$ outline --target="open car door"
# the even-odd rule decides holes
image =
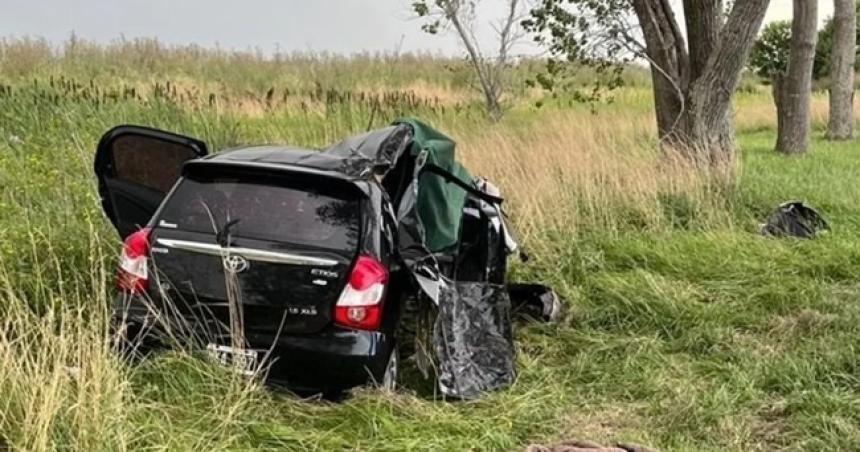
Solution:
[[[183,164],[188,161],[205,156],[208,152],[205,143],[196,139],[146,127],[124,125],[113,128],[103,135],[97,147],[94,168],[103,209],[123,239],[147,224],[169,191],[180,177]]]

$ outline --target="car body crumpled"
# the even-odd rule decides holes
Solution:
[[[443,395],[463,399],[474,399],[486,392],[499,389],[513,382],[515,373],[511,318],[511,304],[505,285],[480,282],[450,282],[442,286],[438,313],[433,334],[436,355],[439,362],[438,377],[439,387]]]
[[[221,213],[216,224],[210,208],[225,200],[206,202],[202,224],[214,227],[190,228],[193,208],[180,208],[180,221],[155,217],[170,192],[180,200],[173,184],[200,188],[241,181],[252,200],[260,201],[249,187],[262,184],[260,178],[278,178],[288,173],[303,204],[313,205],[328,197],[337,200],[355,200],[359,219],[348,223],[346,215],[321,215],[322,204],[311,210],[330,227],[352,225],[343,235],[351,245],[337,248],[336,253],[314,240],[300,243],[299,252],[338,257],[321,259],[333,268],[314,269],[322,279],[304,281],[307,271],[294,262],[274,264],[257,256],[252,266],[244,255],[243,277],[255,290],[242,290],[242,301],[253,315],[243,316],[243,327],[273,335],[277,343],[283,333],[309,336],[313,332],[318,343],[341,339],[349,357],[367,358],[372,351],[355,349],[352,337],[356,326],[331,320],[345,276],[355,270],[355,256],[368,256],[398,277],[386,295],[397,302],[416,301],[420,309],[416,351],[419,368],[427,375],[433,366],[442,395],[469,400],[512,383],[516,377],[512,325],[512,306],[534,318],[552,319],[559,303],[552,290],[533,285],[514,287],[506,280],[507,258],[519,248],[503,216],[501,192],[486,180],[473,177],[455,158],[455,141],[418,120],[407,118],[388,126],[358,134],[321,150],[272,145],[248,146],[209,156],[205,143],[189,137],[139,126],[118,126],[107,132],[98,144],[94,166],[104,210],[123,239],[140,232],[140,226],[150,224],[146,237],[163,247],[151,261],[170,271],[170,277],[194,284],[170,285],[194,288],[188,291],[200,305],[221,309],[228,299],[221,282],[206,275],[219,273],[224,263],[213,259],[211,249],[248,252],[265,245],[266,256],[286,254],[280,241],[286,233],[271,238],[269,224],[285,224],[269,215],[295,211],[270,198],[269,207],[248,207],[238,220]],[[375,357],[392,357],[399,312],[390,309],[393,321],[379,324],[364,333]],[[326,297],[309,296],[290,306],[296,317],[282,329],[272,321],[265,308],[288,316],[281,294],[300,291],[277,286],[293,281],[307,282],[304,293],[326,292]],[[252,244],[243,248],[231,245],[231,229],[253,227],[252,219],[260,222]],[[357,377],[348,382],[350,386],[366,378],[365,367],[355,366]],[[181,262],[192,249],[195,266]],[[323,333],[330,326],[345,328],[327,336]],[[216,174],[229,175],[227,182],[213,179]],[[293,279],[281,277],[288,269]]]
[[[513,382],[515,377],[510,297],[505,286],[506,257],[517,248],[501,214],[501,200],[497,189],[484,181],[472,178],[454,158],[455,143],[439,132],[416,120],[402,120],[395,123],[409,126],[412,130],[409,156],[414,158],[411,179],[402,194],[396,213],[399,256],[411,271],[420,290],[419,297],[426,297],[431,302],[420,305],[436,312],[435,321],[425,324],[433,333],[419,335],[431,339],[433,344],[424,344],[415,351],[433,350],[439,388],[444,396],[465,399],[473,399],[488,391],[499,389]],[[467,217],[481,226],[470,233],[478,240],[480,252],[469,255],[464,248]]]

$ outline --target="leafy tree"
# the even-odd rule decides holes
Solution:
[[[787,97],[784,91],[784,82],[788,73],[792,36],[792,22],[784,21],[769,24],[763,29],[751,52],[749,66],[759,76],[768,79],[771,83],[779,117],[785,119],[784,104]],[[840,55],[839,65],[841,77],[831,77],[830,120],[828,126],[828,137],[835,139],[847,139],[853,135],[853,75],[852,67],[857,68],[857,46],[853,49],[847,48],[848,55]],[[836,22],[833,18],[829,18],[818,35],[812,71],[812,78],[818,80],[829,78],[833,63]],[[860,35],[856,27],[856,16],[852,17],[849,12],[858,10],[852,0],[837,0],[838,12],[845,15],[844,9],[847,5],[848,17],[844,18],[842,26],[848,26],[844,33],[854,37],[854,42],[860,42]],[[801,124],[784,125],[783,130],[796,130]],[[841,3],[847,1],[848,5]]]
[[[831,64],[831,57],[834,40],[834,21],[832,17],[826,20],[823,27],[818,34],[818,41],[813,75],[816,80],[826,79],[829,75]],[[856,43],[860,44],[860,29],[855,30]],[[860,70],[860,58],[855,58],[855,69]],[[855,7],[858,14],[860,14],[860,2]],[[859,46],[855,54],[860,55],[860,48]]]
[[[750,58],[750,66],[759,76],[771,80],[773,71],[768,70],[774,68],[780,68],[783,72],[787,66],[791,35],[791,21],[780,21],[771,23],[765,26],[753,49]],[[813,73],[813,80],[825,80],[829,75],[831,64],[831,57],[834,39],[834,25],[833,18],[828,18],[818,33]],[[856,42],[860,45],[860,28],[856,32]],[[860,58],[856,58],[855,69],[860,70]],[[860,57],[860,46],[855,53]],[[860,14],[860,3],[857,8]]]
[[[730,120],[731,97],[770,2],[766,0],[735,0],[727,4],[722,0],[684,0],[684,21],[687,33],[682,33],[670,0],[541,0],[540,5],[532,11],[532,17],[523,24],[536,35],[536,41],[544,45],[555,58],[549,62],[550,70],[564,62],[578,62],[601,68],[611,79],[619,71],[607,69],[622,66],[634,59],[647,61],[651,69],[652,83],[659,136],[662,144],[678,149],[694,163],[712,166],[722,166],[733,160],[734,136]]]
[[[772,81],[777,76],[784,75],[787,69],[790,51],[791,33],[791,21],[776,21],[765,26],[755,43],[750,55],[749,66],[758,76]]]

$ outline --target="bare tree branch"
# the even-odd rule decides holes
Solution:
[[[501,99],[506,85],[506,77],[512,57],[511,52],[515,44],[525,35],[519,24],[528,13],[524,11],[527,0],[506,0],[506,12],[503,18],[496,24],[491,25],[496,32],[498,41],[498,54],[492,57],[486,57],[481,50],[480,41],[476,36],[475,21],[475,2],[466,0],[434,0],[433,7],[421,1],[412,4],[415,10],[420,16],[436,18],[429,28],[430,32],[435,32],[438,26],[443,23],[455,32],[467,55],[468,60],[474,71],[484,98],[485,107],[488,114],[494,121],[502,117]]]

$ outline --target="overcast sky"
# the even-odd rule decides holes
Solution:
[[[195,44],[241,50],[258,48],[268,53],[278,49],[285,51],[327,51],[346,54],[365,51],[419,50],[451,54],[458,50],[453,36],[427,36],[420,31],[420,23],[410,19],[409,6],[413,0],[0,0],[0,36],[18,36],[43,37],[56,43],[66,40],[72,32],[85,39],[106,42],[120,38],[155,37],[164,42],[174,44]],[[791,18],[791,0],[772,0],[768,20]],[[502,0],[482,0],[484,17],[500,16]],[[832,14],[833,0],[819,0],[821,20]],[[480,29],[484,40],[489,39],[492,29],[487,25]]]

